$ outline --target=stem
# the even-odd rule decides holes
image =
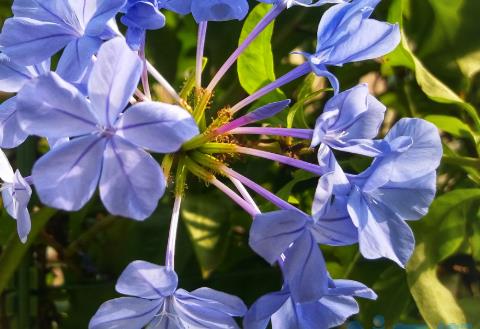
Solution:
[[[203,60],[204,53],[205,43],[208,23],[207,21],[202,21],[204,22],[200,22],[198,30],[197,48],[196,59],[196,87],[200,90],[202,83]]]
[[[311,72],[310,64],[307,62],[296,67],[292,70],[281,77],[262,88],[253,94],[247,97],[241,101],[231,108],[232,115],[265,95],[278,88],[307,74]]]
[[[177,234],[181,203],[182,201],[182,195],[177,194],[175,198],[172,214],[168,242],[166,256],[166,266],[174,271],[174,260]]]
[[[478,158],[467,157],[455,156],[450,156],[444,155],[442,159],[444,163],[452,164],[454,165],[471,167],[475,168],[479,168],[480,166],[480,159]]]
[[[240,127],[230,131],[230,134],[241,134],[270,135],[286,137],[291,137],[309,140],[311,140],[313,135],[313,129],[301,129],[281,128],[259,127]]]
[[[258,36],[279,14],[286,8],[282,0],[282,3],[276,5],[268,12],[251,32],[249,35],[239,46],[226,61],[219,70],[214,77],[206,89],[212,93],[218,83],[243,52]]]
[[[225,143],[207,143],[202,146],[199,149],[201,152],[209,154],[222,153],[233,153],[237,152],[237,145]]]
[[[182,100],[175,90],[169,83],[156,69],[156,68],[147,61],[146,60],[146,64],[147,70],[158,83],[163,87],[178,104],[183,104]]]
[[[211,98],[212,94],[209,90],[204,90],[201,96],[199,101],[195,107],[194,111],[193,116],[196,122],[199,123],[203,119],[205,111]]]
[[[166,154],[163,159],[162,162],[161,167],[163,171],[165,180],[167,185],[168,186],[171,170],[174,160],[174,155],[170,154]]]

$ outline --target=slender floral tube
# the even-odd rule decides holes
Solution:
[[[300,160],[274,153],[264,151],[240,146],[236,146],[236,152],[240,153],[254,156],[274,161],[293,167],[305,170],[312,173],[320,176],[326,173],[324,171],[320,166],[304,161]]]
[[[146,57],[145,54],[145,38],[144,36],[143,40],[139,53],[139,55],[143,63],[143,66],[141,79],[144,92],[145,96],[147,100],[151,100],[151,94],[148,76],[147,63]]]
[[[307,62],[298,66],[286,74],[249,96],[244,99],[231,108],[231,113],[233,114],[237,112],[260,98],[274,90],[311,72],[311,65]]]
[[[290,210],[300,211],[299,209],[285,201],[256,183],[244,176],[231,169],[224,165],[219,168],[221,172],[228,176],[238,179],[241,183],[248,187],[267,200],[271,202],[275,205],[281,209]]]
[[[182,195],[178,194],[175,198],[173,210],[171,220],[166,256],[166,266],[174,270],[174,261],[176,241],[180,211],[181,204],[182,200]]]
[[[229,132],[231,134],[242,134],[249,135],[247,134],[258,135],[268,135],[277,136],[298,138],[307,140],[311,140],[313,136],[313,129],[305,129],[283,128],[257,127],[240,127],[235,129],[234,129]]]
[[[261,213],[261,212],[257,205],[245,187],[240,181],[233,177],[229,177],[229,178],[231,181],[233,183],[244,199],[245,200],[250,203],[252,207],[256,209],[257,213]]]
[[[282,2],[282,3],[275,5],[262,19],[252,31],[249,35],[239,46],[226,61],[219,70],[214,77],[206,89],[212,93],[218,83],[243,52],[258,36],[262,32],[287,6]]]
[[[201,88],[202,82],[202,78],[203,62],[205,43],[207,30],[208,22],[204,21],[199,23],[198,30],[197,46],[196,61],[196,86],[197,88]]]
[[[227,186],[220,181],[214,177],[214,178],[210,180],[210,183],[215,186],[234,201],[234,202],[242,208],[253,217],[258,214],[260,213],[258,209],[254,207],[248,202],[246,201],[236,193]]]
[[[178,94],[175,90],[165,78],[160,74],[156,68],[147,61],[146,63],[147,65],[147,69],[148,71],[152,76],[170,95],[178,104],[183,104],[182,100]]]

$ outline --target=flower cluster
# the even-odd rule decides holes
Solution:
[[[0,91],[17,94],[0,106],[0,148],[16,148],[31,135],[47,138],[51,149],[35,163],[30,176],[23,178],[19,171],[14,172],[4,154],[0,152],[0,173],[3,202],[8,213],[16,219],[20,239],[25,243],[31,226],[28,205],[33,185],[43,205],[70,211],[79,210],[91,199],[98,186],[102,203],[111,214],[142,221],[152,214],[166,189],[169,175],[174,175],[175,197],[165,267],[137,260],[126,267],[115,289],[126,296],[104,303],[89,323],[91,329],[133,328],[238,328],[235,317],[243,317],[244,328],[266,328],[271,321],[273,328],[330,328],[340,325],[359,310],[354,297],[376,299],[375,293],[359,282],[331,278],[318,244],[337,246],[358,244],[362,255],[367,259],[387,258],[404,267],[415,245],[413,234],[406,221],[419,219],[426,214],[435,194],[436,171],[443,153],[438,132],[432,124],[420,119],[400,119],[383,139],[376,139],[387,108],[370,93],[367,85],[361,84],[344,91],[328,67],[377,58],[393,50],[400,41],[399,26],[369,18],[380,0],[258,0],[272,5],[271,9],[226,61],[206,87],[202,87],[202,64],[208,21],[242,20],[250,11],[247,0],[51,0],[15,0],[13,7],[14,17],[7,20],[0,35]],[[177,288],[178,280],[174,267],[176,234],[187,174],[192,174],[221,190],[253,218],[249,239],[250,247],[270,264],[278,264],[284,278],[281,290],[263,296],[249,309],[236,297],[206,287],[189,292]],[[209,122],[204,115],[216,86],[242,53],[275,18],[292,6],[315,7],[332,3],[320,19],[315,53],[301,52],[307,61],[239,102],[218,112],[218,117]],[[168,10],[184,15],[192,14],[199,27],[195,84],[181,96],[145,58],[146,31],[163,28],[166,19],[162,12]],[[289,106],[290,100],[272,103],[233,119],[235,114],[268,93],[309,73],[327,77],[335,93],[327,102],[313,129],[260,127],[251,125],[275,115]],[[229,162],[235,157],[224,157],[217,154],[241,154],[263,158],[307,171],[319,178],[311,211],[307,214],[231,168]],[[295,138],[318,150],[318,163],[311,163],[288,156],[239,145],[227,135],[268,135]],[[346,152],[373,158],[370,167],[358,174],[344,173],[333,152]],[[170,95],[175,104],[153,101],[150,93],[149,76],[155,78]],[[280,210],[262,213],[247,188],[274,204]],[[50,58],[62,50],[56,70],[51,72]],[[117,25],[117,16],[127,29],[125,38]],[[164,154],[161,167],[150,153]],[[237,192],[221,180],[227,177]]]

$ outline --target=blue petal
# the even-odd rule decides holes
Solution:
[[[289,210],[282,210],[260,214],[255,217],[250,230],[249,244],[252,249],[270,263],[275,263],[284,251],[297,239],[305,232],[308,217],[300,212]]]
[[[12,11],[16,17],[23,17],[41,21],[67,25],[73,27],[80,32],[81,28],[81,25],[76,16],[71,6],[72,2],[81,2],[81,0],[75,0],[61,1],[57,0],[51,1],[29,0],[15,0],[12,7]]]
[[[90,109],[90,105],[84,95],[76,88],[62,79],[56,73],[52,72],[28,82],[18,95],[17,106],[17,112],[19,123],[23,130],[30,134],[52,138],[69,137],[78,136],[93,132],[96,128],[96,121]]]
[[[68,141],[52,150],[38,160],[33,168],[32,175],[34,184],[41,200],[45,204],[49,206],[70,211],[75,211],[81,209],[92,196],[96,188],[100,175],[102,163],[102,158],[105,147],[105,139],[92,135],[91,135]]]
[[[104,156],[104,161],[102,174],[100,182],[100,196],[105,206],[111,214],[118,215],[137,220],[143,220],[151,215],[156,208],[159,200],[163,196],[165,189],[165,180],[163,173],[158,164],[151,156],[143,150],[129,143],[120,137],[114,136],[109,139]]]
[[[18,92],[23,86],[27,82],[38,75],[37,71],[35,70],[35,66],[25,66],[19,65],[4,54],[0,54],[0,91],[7,92]]]
[[[139,28],[143,30],[154,30],[162,28],[165,24],[165,17],[158,9],[156,4],[150,1],[136,1],[131,5],[127,5],[127,11],[126,15],[121,18],[122,23],[130,28]]]
[[[39,63],[47,59],[60,50],[77,37],[77,32],[67,25],[63,24],[39,21],[26,18],[18,18],[14,17],[6,20],[3,26],[2,32],[0,35],[0,49],[11,58],[14,58],[17,63],[21,65],[31,65]]]
[[[127,297],[123,297],[108,301],[102,304],[90,322],[88,328],[91,329],[141,329],[151,321],[158,313],[163,303],[163,300],[158,300],[152,301],[139,298]]]
[[[337,246],[350,245],[358,242],[358,233],[357,229],[353,224],[347,210],[347,204],[348,196],[342,195],[334,195],[328,202],[325,211],[311,227],[311,231],[317,243],[321,244]]]
[[[160,299],[172,295],[177,288],[178,278],[174,271],[163,266],[159,266],[145,261],[134,261],[128,265],[119,278],[116,285],[116,291],[122,294],[153,300],[154,299]]]
[[[23,143],[28,136],[28,134],[23,131],[20,126],[17,117],[17,106],[16,97],[12,97],[0,105],[0,148],[14,148]]]
[[[136,52],[130,49],[122,38],[115,38],[105,43],[100,49],[98,54],[98,58],[91,73],[88,86],[89,94],[92,105],[98,119],[103,125],[112,126],[115,122],[118,116],[126,107],[138,84],[142,69],[142,63]]]
[[[374,8],[380,0],[366,1],[358,0],[354,2],[339,4],[331,7],[325,12],[320,21],[317,33],[317,46],[316,53],[320,52],[324,49],[328,49],[334,46],[338,43],[346,39],[352,33],[358,29],[363,19],[368,17],[372,10],[371,9],[366,12],[364,12],[363,8]]]
[[[126,41],[132,50],[139,51],[145,39],[146,31],[143,29],[138,28],[134,27],[130,27],[127,29],[126,36]]]
[[[297,312],[297,308],[295,304],[290,297],[282,306],[278,311],[273,314],[271,319],[272,323],[272,328],[277,329],[315,329],[302,326],[301,319],[302,315]],[[315,328],[324,328],[316,326]]]
[[[27,208],[26,207],[24,208],[19,208],[17,211],[16,217],[17,225],[17,231],[19,238],[22,243],[26,243],[28,238],[28,236],[31,230],[31,220],[29,212]]]
[[[301,324],[300,328],[304,329],[327,328],[331,328],[339,326],[342,324],[351,316],[358,313],[359,309],[358,305],[354,298],[347,296],[325,296],[316,302],[299,305],[297,303],[297,313],[302,315],[298,317]]]
[[[190,13],[191,12],[192,0],[159,0],[159,6],[160,8],[164,8],[182,15],[186,15]]]
[[[350,197],[348,205],[349,214],[357,227],[358,225],[360,251],[365,258],[374,259],[385,257],[391,259],[401,266],[404,267],[413,252],[415,245],[415,241],[412,231],[408,225],[394,213],[387,208],[382,204],[367,201],[358,189],[354,189]]]
[[[387,108],[374,97],[370,95],[366,84],[361,84],[331,98],[325,106],[324,112],[317,120],[314,135],[320,140],[335,148],[341,149],[345,146],[349,146],[350,144],[344,145],[352,140],[365,139],[372,139],[377,136],[380,127],[384,119],[384,114]]]
[[[91,36],[99,36],[103,33],[106,28],[107,22],[116,16],[124,5],[126,1],[124,0],[97,0],[96,3],[96,11],[90,19],[87,25],[85,30],[85,34]]]
[[[245,329],[265,329],[270,321],[271,316],[279,310],[287,301],[290,297],[290,293],[283,291],[276,292],[270,293],[259,298],[251,307],[248,311],[243,320],[243,324]]]
[[[335,75],[328,71],[328,70],[325,65],[321,62],[317,62],[313,56],[307,56],[307,60],[308,59],[313,72],[318,76],[325,77],[327,78],[331,85],[334,91],[335,95],[339,93],[340,89],[340,84],[338,80]]]
[[[207,302],[209,308],[213,308],[228,315],[233,316],[242,316],[246,313],[247,309],[245,305],[242,300],[235,296],[222,292],[205,287],[203,287],[193,291],[188,294],[202,302]]]
[[[400,41],[400,33],[398,24],[390,24],[369,19],[363,21],[359,29],[345,41],[335,46],[331,53],[330,51],[326,64],[339,65],[345,63],[354,62],[377,58],[382,56],[394,50]]]
[[[197,22],[208,21],[216,21],[241,20],[247,15],[249,8],[248,2],[245,0],[196,0],[192,2],[192,13],[194,17]]]
[[[413,143],[405,152],[395,152],[385,157],[393,159],[394,163],[390,177],[390,181],[399,182],[421,177],[428,174],[439,166],[443,151],[441,141],[438,130],[433,124],[421,119],[404,118],[400,120],[394,125],[385,138],[385,140],[391,143],[396,139],[403,136],[410,137]],[[381,170],[382,165],[378,164],[377,170]]]
[[[333,280],[334,287],[329,289],[329,295],[334,296],[339,296],[343,295],[348,296],[355,296],[375,300],[377,296],[374,291],[369,288],[363,284],[359,282],[351,280]]]
[[[28,205],[32,192],[32,191],[29,185],[21,175],[17,169],[13,177],[13,182],[7,182],[4,187],[2,194],[3,204],[9,215],[17,221],[17,229],[20,240],[24,243],[26,242],[28,235],[31,229],[30,215],[28,211]]]
[[[183,328],[209,328],[214,329],[239,328],[235,321],[230,314],[226,313],[220,308],[218,308],[218,303],[211,304],[210,301],[199,299],[182,289],[178,289],[172,303],[172,307],[177,315],[178,316],[177,321],[181,323],[184,326],[177,326]],[[163,326],[162,328],[168,329],[171,326]]]
[[[187,141],[199,134],[199,130],[192,116],[186,111],[179,106],[156,102],[144,102],[131,106],[115,125],[118,130],[118,135],[141,147],[160,153],[171,153],[175,152]]]
[[[396,215],[405,220],[416,220],[426,215],[431,204],[435,196],[436,186],[436,172],[432,172],[425,176],[401,183],[390,182],[370,193],[369,194],[373,196],[377,202],[380,202],[393,211]]]
[[[64,79],[69,82],[75,84],[81,83],[85,78],[86,74],[93,64],[92,56],[95,54],[102,44],[102,39],[84,36],[69,43],[62,55],[58,64],[56,72]]]
[[[283,270],[285,280],[291,292],[292,297],[295,302],[308,302],[317,300],[326,294],[328,281],[325,261],[320,250],[311,233],[307,231],[296,239],[292,246],[284,252],[285,258]]]

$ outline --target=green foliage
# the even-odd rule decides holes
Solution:
[[[274,68],[274,57],[271,42],[274,29],[274,22],[272,22],[258,37],[239,58],[237,66],[238,72],[238,77],[241,85],[247,93],[251,94],[276,79]],[[243,42],[257,24],[270,10],[273,5],[259,4],[252,10],[246,19],[239,40],[239,44]],[[286,98],[281,90],[276,90],[263,98],[263,102],[267,103],[280,100]]]

